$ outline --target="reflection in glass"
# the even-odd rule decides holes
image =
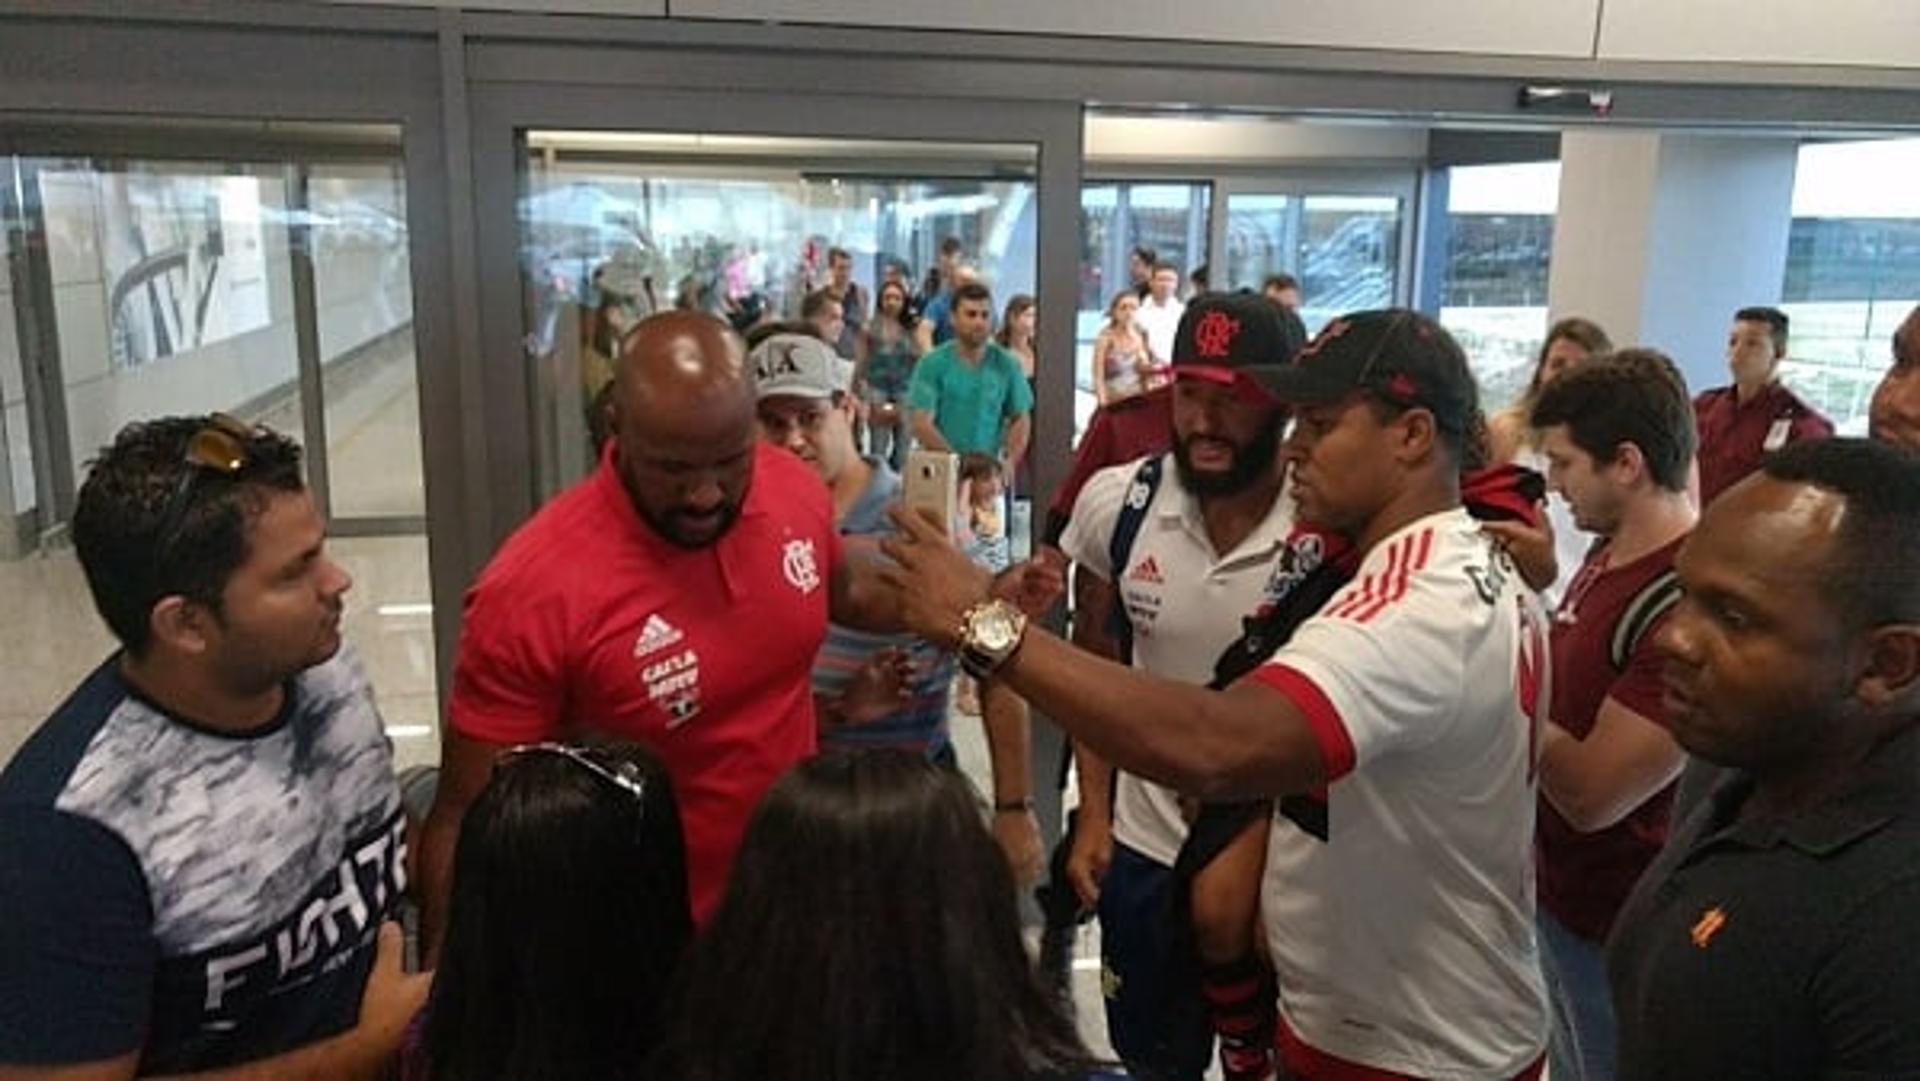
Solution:
[[[1547,323],[1547,294],[1560,168],[1558,161],[1451,168],[1448,179],[1448,244],[1440,318],[1464,348],[1481,384],[1483,403],[1490,411],[1508,405],[1526,390]]]
[[[1300,279],[1304,302],[1300,314],[1310,333],[1340,313],[1391,306],[1395,302],[1399,262],[1400,200],[1390,196],[1311,196],[1303,198],[1296,276]]]
[[[1792,323],[1789,356],[1782,366],[1782,378],[1847,436],[1865,434],[1869,399],[1890,361],[1891,333],[1920,300],[1920,194],[1911,179],[1920,173],[1920,138],[1806,144],[1799,150],[1782,298]]]
[[[537,410],[541,491],[551,493],[587,472],[592,460],[594,399],[610,381],[620,334],[651,312],[674,307],[708,311],[744,331],[764,322],[798,318],[805,294],[828,283],[828,250],[845,249],[852,263],[849,323],[861,327],[870,316],[876,289],[891,274],[904,281],[922,304],[943,240],[957,238],[965,261],[994,292],[997,312],[1013,294],[1035,292],[1037,219],[1030,148],[743,137],[535,132],[527,136],[533,154],[519,209],[530,353],[542,407]]]
[[[1084,185],[1082,191],[1080,290],[1076,328],[1076,439],[1096,405],[1088,374],[1092,345],[1103,323],[1112,295],[1132,284],[1128,261],[1134,247],[1152,248],[1157,260],[1175,266],[1181,273],[1183,291],[1191,271],[1208,260],[1208,233],[1212,191],[1210,183],[1115,182]]]
[[[1235,193],[1228,196],[1227,239],[1227,288],[1259,290],[1265,276],[1294,269],[1292,234],[1296,227],[1293,199],[1286,195],[1253,193],[1249,194]]]
[[[14,159],[47,238],[46,265],[69,442],[65,456],[76,486],[96,452],[125,424],[156,415],[220,410],[278,429],[305,445],[310,458],[323,457],[307,436],[302,390],[296,254],[302,244],[312,258],[314,322],[328,436],[324,457],[334,518],[424,514],[405,208],[398,164],[290,164],[279,162],[174,162],[80,158]]]

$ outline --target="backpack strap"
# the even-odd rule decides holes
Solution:
[[[1155,455],[1141,462],[1127,490],[1109,540],[1108,553],[1114,597],[1109,616],[1109,630],[1118,648],[1120,663],[1131,664],[1133,629],[1119,585],[1130,559],[1132,549],[1142,528],[1164,472],[1163,456]]]
[[[1609,647],[1609,660],[1616,671],[1624,671],[1640,642],[1656,623],[1680,601],[1681,591],[1676,572],[1671,567],[1646,583],[1629,601],[1615,624]]]

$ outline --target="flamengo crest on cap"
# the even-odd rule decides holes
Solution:
[[[1242,323],[1217,309],[1206,313],[1198,322],[1194,331],[1194,341],[1198,355],[1207,358],[1224,358],[1229,356],[1231,344],[1242,328]]]

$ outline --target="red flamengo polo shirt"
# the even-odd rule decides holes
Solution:
[[[1712,389],[1696,397],[1694,404],[1697,424],[1701,506],[1705,507],[1719,494],[1759,468],[1765,455],[1791,442],[1832,437],[1833,424],[1776,380],[1749,402],[1739,404],[1734,386]]]
[[[661,757],[673,780],[686,837],[690,892],[696,918],[704,922],[716,906],[750,813],[778,775],[816,750],[810,671],[826,633],[830,574],[841,558],[828,492],[818,476],[796,456],[763,442],[756,445],[753,481],[737,524],[712,547],[685,550],[659,537],[636,512],[608,453],[593,476],[551,501],[509,539],[468,593],[449,713],[454,729],[474,739],[507,745],[590,733],[643,743]]]
[[[1660,676],[1663,660],[1654,642],[1667,617],[1663,614],[1648,624],[1620,671],[1611,660],[1612,638],[1629,605],[1652,580],[1671,569],[1682,540],[1677,540],[1620,567],[1608,567],[1606,547],[1590,554],[1568,589],[1554,617],[1549,650],[1552,666],[1552,720],[1574,737],[1584,739],[1593,728],[1602,704],[1609,698],[1664,728],[1667,722]],[[1569,825],[1543,796],[1539,799],[1536,833],[1538,860],[1538,904],[1569,930],[1593,943],[1604,941],[1620,908],[1644,871],[1659,854],[1667,838],[1673,786],[1669,785],[1610,828],[1582,834]]]

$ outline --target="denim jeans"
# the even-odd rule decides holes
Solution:
[[[1548,1057],[1552,1081],[1612,1081],[1616,1068],[1616,1029],[1604,961],[1603,944],[1579,937],[1542,908],[1537,915],[1542,962],[1547,982],[1552,1013]]]

